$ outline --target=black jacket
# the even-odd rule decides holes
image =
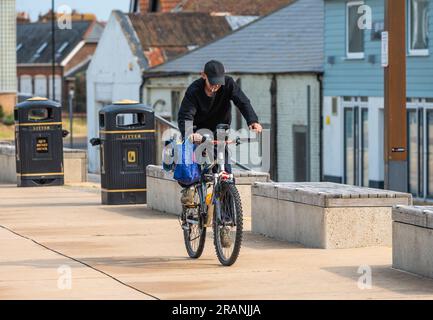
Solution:
[[[216,93],[213,97],[208,97],[205,92],[205,80],[201,78],[193,82],[188,88],[182,101],[178,115],[178,125],[183,137],[185,136],[185,121],[192,121],[197,130],[205,128],[215,132],[217,124],[231,124],[231,100],[237,106],[243,116],[246,120],[248,125],[258,122],[258,118],[251,105],[250,101],[237,84],[230,76],[225,76],[226,82]]]

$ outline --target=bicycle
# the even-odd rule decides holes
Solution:
[[[185,244],[189,257],[196,259],[202,255],[204,249],[206,237],[206,231],[208,227],[212,227],[214,236],[214,245],[219,262],[225,266],[230,266],[235,263],[239,255],[242,241],[243,223],[243,216],[241,199],[235,184],[235,180],[232,174],[228,174],[225,170],[224,161],[219,165],[217,160],[213,160],[209,165],[201,164],[201,177],[200,181],[193,185],[195,198],[193,204],[189,206],[184,205],[180,219],[182,223]],[[235,144],[238,146],[242,142],[250,139],[242,139],[238,137],[234,142],[227,139],[222,142],[225,144],[224,149],[230,144]],[[208,141],[215,145],[222,143],[216,140],[211,140],[205,136],[201,143]],[[225,150],[224,151],[218,151],[217,159],[223,160]],[[217,129],[229,130],[229,125],[219,125]],[[217,173],[212,173],[212,169],[218,165]],[[209,197],[208,190],[212,186],[212,192]]]

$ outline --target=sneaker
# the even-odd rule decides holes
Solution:
[[[194,192],[195,194],[194,188],[190,188],[192,187],[188,188],[185,188],[182,190],[181,203],[186,206],[190,206],[194,205]]]

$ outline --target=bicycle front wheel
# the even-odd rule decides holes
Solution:
[[[243,223],[243,215],[241,202],[239,193],[235,185],[231,183],[223,183],[221,187],[220,202],[220,217],[215,219],[213,226],[214,230],[214,244],[217,256],[221,264],[225,266],[230,266],[235,263],[239,255],[242,241]]]

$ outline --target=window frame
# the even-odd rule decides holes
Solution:
[[[429,56],[429,48],[427,45],[427,49],[412,49],[411,46],[412,39],[411,38],[412,34],[411,30],[412,24],[411,26],[412,21],[411,17],[412,15],[411,8],[411,4],[412,0],[407,0],[407,4],[406,2],[407,8],[407,45],[408,55],[411,56]],[[427,25],[427,37],[428,35],[428,31],[429,25]],[[429,5],[429,3],[427,0],[427,5]],[[430,40],[428,36],[428,41]]]
[[[363,33],[363,51],[361,52],[349,52],[349,9],[350,7],[363,5],[366,3],[363,1],[350,1],[346,3],[346,11],[345,15],[346,19],[345,18],[346,39],[346,58],[349,59],[364,59],[365,57],[365,42],[364,44],[365,38]],[[364,30],[361,31],[364,33]]]

